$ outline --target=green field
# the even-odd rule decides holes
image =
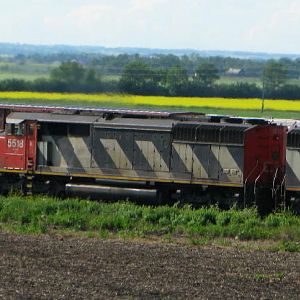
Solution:
[[[24,80],[31,81],[42,78],[49,78],[49,75],[47,74],[26,73],[21,73],[23,72],[17,73],[1,72],[0,75],[0,80],[15,79],[20,79]]]
[[[7,231],[39,234],[40,233],[72,233],[91,237],[112,238],[140,238],[144,239],[157,238],[168,241],[197,244],[218,243],[224,246],[233,246],[238,240],[247,243],[247,247],[258,247],[256,241],[269,241],[263,245],[259,243],[260,247],[275,251],[287,251],[300,252],[300,218],[292,215],[288,212],[272,214],[262,219],[254,209],[235,210],[221,211],[215,207],[205,208],[195,210],[187,206],[180,208],[176,206],[171,207],[167,206],[154,207],[137,205],[131,203],[119,202],[113,203],[93,202],[85,200],[68,199],[64,201],[41,196],[31,197],[12,196],[6,197],[0,196],[0,229]]]
[[[257,77],[246,77],[242,76],[238,77],[238,76],[233,77],[227,76],[221,76],[219,80],[217,80],[217,83],[223,84],[242,83],[256,84],[257,85],[260,87],[262,87],[262,82],[261,78]],[[298,79],[287,79],[286,84],[300,85],[300,80]]]
[[[221,76],[220,79],[217,80],[217,83],[224,84],[241,83],[254,83],[260,86],[261,84],[261,79],[258,77],[249,77],[239,76],[241,77],[235,76]]]
[[[17,79],[32,80],[39,78],[48,78],[50,74],[50,71],[55,67],[57,67],[57,64],[49,64],[27,63],[22,63],[4,62],[0,62],[0,80],[10,79],[15,78]]]
[[[20,79],[27,80],[31,81],[40,78],[49,78],[51,70],[59,66],[59,63],[48,64],[46,63],[30,63],[2,62],[0,60],[0,80],[13,79]],[[102,76],[102,71],[95,67],[97,73],[100,77],[103,82],[112,81],[117,81],[120,79],[120,75],[108,74],[103,74]]]

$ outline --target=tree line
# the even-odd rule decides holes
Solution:
[[[171,68],[179,65],[185,69],[190,77],[194,73],[196,69],[200,64],[207,63],[213,64],[218,70],[221,76],[230,68],[243,69],[245,77],[260,77],[267,60],[257,59],[249,59],[233,57],[212,56],[208,57],[202,57],[198,53],[178,56],[173,54],[158,54],[148,55],[130,54],[104,55],[97,53],[73,52],[75,53],[65,52],[58,52],[46,54],[41,51],[40,53],[28,54],[17,54],[13,56],[5,57],[0,57],[0,61],[5,62],[14,62],[18,64],[34,63],[41,64],[51,64],[55,63],[75,60],[87,67],[91,67],[97,71],[104,75],[120,75],[125,66],[137,60],[147,65],[152,69]],[[287,58],[281,58],[277,61],[287,70],[287,76],[290,78],[299,78],[300,74],[300,58],[293,59]]]
[[[81,64],[76,61],[67,61],[62,63],[51,71],[49,79],[38,79],[33,81],[29,81],[17,79],[11,79],[0,81],[0,90],[5,91],[29,91],[52,92],[76,92],[93,93],[102,92],[123,93],[145,95],[186,96],[224,97],[241,98],[257,98],[264,97],[269,98],[300,99],[300,86],[287,83],[288,73],[286,66],[279,61],[269,60],[264,66],[260,76],[260,84],[246,82],[224,83],[219,83],[220,71],[213,63],[206,61],[198,65],[192,74],[180,64],[169,67],[152,67],[141,60],[137,58],[123,67],[119,81],[105,80],[102,79],[93,67]]]
[[[179,65],[175,67],[167,69],[152,69],[144,63],[140,61],[133,62],[125,66],[120,81],[120,87],[122,91],[132,94],[153,95],[182,96],[230,97],[237,98],[257,98],[264,97],[273,98],[300,99],[300,86],[286,83],[288,78],[287,70],[284,65],[279,62],[274,60],[270,60],[264,66],[260,79],[261,85],[246,82],[226,83],[216,83],[220,77],[220,73],[216,66],[209,62],[205,62],[199,65],[190,77],[186,69]]]

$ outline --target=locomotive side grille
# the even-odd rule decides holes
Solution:
[[[244,132],[248,127],[244,126],[220,125],[202,124],[198,124],[185,123],[175,125],[174,130],[174,140],[181,141],[201,142],[210,143],[232,144],[237,145],[243,145],[244,141]]]
[[[220,142],[223,143],[242,145],[244,142],[244,128],[234,127],[226,126],[220,133]]]
[[[300,148],[300,130],[296,129],[291,131],[290,131],[287,136],[287,147],[296,148]]]
[[[195,134],[197,126],[198,125],[192,124],[179,124],[174,127],[174,138],[175,140],[179,140],[194,141],[195,139]]]
[[[199,142],[203,142],[218,143],[220,140],[220,128],[223,128],[219,126],[210,126],[212,125],[205,126],[201,126],[201,125],[197,128],[196,129],[196,141]]]
[[[74,124],[54,123],[42,123],[40,127],[39,134],[42,135],[51,135],[70,136],[89,136],[90,134],[90,124]]]

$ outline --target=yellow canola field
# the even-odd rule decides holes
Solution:
[[[262,101],[259,99],[230,99],[220,98],[174,97],[152,96],[140,96],[116,94],[76,94],[48,93],[26,92],[0,92],[0,100],[24,100],[36,100],[37,103],[53,101],[66,101],[71,102],[75,105],[85,102],[88,104],[98,104],[127,105],[144,105],[167,106],[174,106],[186,108],[199,107],[229,109],[260,110]],[[282,100],[265,100],[265,110],[292,111],[300,111],[300,101]]]

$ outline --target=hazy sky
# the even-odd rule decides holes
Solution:
[[[289,53],[300,54],[300,0],[109,0],[0,0],[0,42],[10,42],[44,44],[62,44],[116,46],[162,48],[192,48],[202,50],[238,50]]]

